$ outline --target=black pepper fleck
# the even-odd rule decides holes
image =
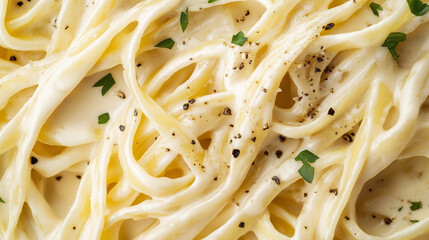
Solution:
[[[189,108],[189,103],[185,103],[183,106],[183,110],[188,110]]]
[[[281,152],[283,151],[277,150],[276,153],[277,158],[279,158],[280,159],[283,153]]]
[[[317,57],[317,60],[319,63],[323,61],[323,58],[321,57]]]
[[[17,61],[17,60],[16,56],[12,56],[14,55],[10,56],[9,60],[12,61]]]
[[[277,185],[280,185],[280,180],[277,176],[273,176],[272,179]]]
[[[345,141],[349,142],[353,142],[353,138],[348,134],[345,134],[342,136]]]
[[[252,137],[251,139],[254,143],[256,141],[256,137]]]
[[[264,155],[268,156],[269,154],[269,152],[268,151],[264,151]]]
[[[22,3],[24,2],[20,1],[16,4],[20,7],[24,4]]]
[[[286,139],[286,137],[282,135],[279,135],[280,142],[284,142]]]
[[[31,159],[31,164],[35,164],[39,161],[38,160],[36,157],[32,156]]]
[[[190,104],[193,104],[197,101],[195,99],[191,99],[188,101]]]
[[[316,66],[315,71],[316,73],[321,72],[321,69],[317,67]]]
[[[238,226],[238,227],[243,228],[245,227],[245,223],[244,222],[240,222]]]
[[[269,129],[269,127],[268,123],[266,123],[263,128],[263,130],[265,130]]]
[[[390,225],[392,223],[393,219],[389,218],[385,217],[387,218],[384,218],[384,221],[386,225]]]
[[[244,67],[244,63],[242,62],[239,67],[239,70],[242,70]]]
[[[226,107],[225,107],[223,111],[223,114],[226,115],[232,115],[232,112],[230,108]]]
[[[336,25],[334,23],[330,23],[326,25],[325,30],[330,30]]]
[[[196,144],[195,140],[191,140],[191,144],[195,145]]]
[[[238,158],[240,154],[240,150],[238,149],[233,149],[232,154],[234,157],[234,158]]]
[[[335,112],[336,111],[332,108],[331,108],[328,110],[328,114],[332,116],[334,116]]]
[[[82,178],[81,175],[76,175],[77,180],[78,179],[81,179]]]
[[[55,177],[56,180],[59,181],[62,179],[62,176],[59,176]]]
[[[119,128],[120,131],[124,131],[125,130],[125,126],[124,125],[120,125]]]
[[[118,91],[117,96],[122,99],[125,99],[126,97],[124,92],[120,91]]]

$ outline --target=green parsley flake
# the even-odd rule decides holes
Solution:
[[[373,15],[379,16],[379,12],[377,11],[381,11],[383,10],[382,6],[376,3],[372,2],[370,3],[370,7],[372,11],[375,14]]]
[[[414,223],[418,223],[420,221],[418,220],[410,220],[410,222],[414,224]]]
[[[0,196],[0,201],[1,203],[5,203],[5,202]]]
[[[110,119],[110,117],[109,113],[105,113],[98,116],[98,124],[103,124],[107,123]]]
[[[111,73],[109,73],[93,85],[93,87],[98,87],[102,86],[101,92],[103,97],[108,91],[109,91],[112,86],[116,83]]]
[[[180,20],[180,24],[183,32],[185,31],[188,25],[189,20],[188,9],[187,7],[186,10],[186,11],[181,13]]]
[[[154,46],[157,47],[162,48],[166,48],[171,49],[174,45],[175,44],[174,40],[170,39],[172,38],[168,38],[160,42],[156,45]]]
[[[422,204],[420,200],[419,202],[411,202],[410,210],[415,211],[421,208],[422,208]]]
[[[425,3],[424,3],[420,0],[407,0],[407,2],[409,6],[410,11],[415,15],[418,16],[422,16],[428,12],[429,10],[429,5]]]
[[[403,207],[402,205],[398,210],[399,212],[402,211]]]
[[[233,35],[231,43],[241,46],[245,45],[244,44],[248,39],[249,38],[245,37],[243,32],[241,31],[239,32],[235,35]]]
[[[217,1],[219,0],[209,0],[208,3],[212,3]]]
[[[394,33],[390,33],[382,45],[382,47],[387,47],[392,56],[395,61],[397,61],[398,57],[396,50],[396,46],[400,43],[398,42],[402,42],[406,40],[406,34],[401,32],[392,32]]]
[[[312,182],[314,178],[314,167],[311,166],[310,163],[314,163],[319,157],[307,150],[302,150],[295,159],[297,161],[301,161],[303,164],[301,168],[300,168],[298,172],[303,178],[303,179],[309,183],[313,183]]]

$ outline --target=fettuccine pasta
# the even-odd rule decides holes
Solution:
[[[0,7],[0,239],[267,239],[362,239],[366,240],[397,239],[428,239],[429,230],[429,5],[419,0],[326,0],[21,0],[2,1]]]

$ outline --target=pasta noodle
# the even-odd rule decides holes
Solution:
[[[429,235],[429,174],[429,34],[429,5],[419,0],[378,0],[374,2],[361,0],[116,0],[2,0],[0,8],[0,198],[0,239],[366,239],[427,239]]]

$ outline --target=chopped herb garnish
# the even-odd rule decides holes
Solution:
[[[208,3],[212,3],[217,1],[219,0],[209,0]]]
[[[301,161],[303,164],[301,168],[300,168],[298,172],[303,178],[303,179],[309,183],[312,183],[314,176],[314,168],[308,163],[314,163],[319,157],[307,150],[302,150],[295,159],[297,161]]]
[[[428,12],[429,10],[429,5],[425,3],[424,3],[420,0],[407,0],[407,2],[409,6],[410,11],[415,15],[418,16],[422,16]]]
[[[422,204],[420,200],[419,202],[411,202],[410,210],[415,211],[421,208],[422,208]]]
[[[249,38],[245,37],[243,32],[241,31],[239,32],[235,35],[233,35],[231,43],[241,46],[245,45],[244,44],[248,39]]]
[[[403,207],[402,205],[398,210],[399,212],[402,211]]]
[[[174,45],[175,44],[174,40],[170,39],[172,38],[168,38],[160,42],[156,45],[155,46],[155,47],[162,48],[166,48],[171,49]]]
[[[418,223],[420,221],[418,220],[410,220],[410,222],[414,224],[414,223]]]
[[[110,89],[115,83],[115,81],[111,73],[109,73],[93,85],[93,87],[98,87],[102,86],[102,90],[101,91],[103,97]]]
[[[103,124],[107,123],[110,119],[110,117],[109,113],[105,113],[98,116],[98,124]]]
[[[379,12],[377,11],[381,11],[383,10],[382,6],[376,3],[372,2],[370,3],[370,7],[372,11],[375,14],[373,15],[379,16]]]
[[[188,9],[187,7],[186,10],[186,11],[181,13],[180,22],[181,27],[183,32],[185,31],[188,25],[189,20]]]
[[[5,202],[0,196],[0,201],[1,203],[5,203]]]
[[[387,47],[392,56],[395,61],[397,61],[398,57],[396,50],[396,46],[400,43],[398,42],[402,42],[406,40],[406,35],[405,33],[397,32],[392,32],[394,33],[390,33],[382,45],[382,47]]]

